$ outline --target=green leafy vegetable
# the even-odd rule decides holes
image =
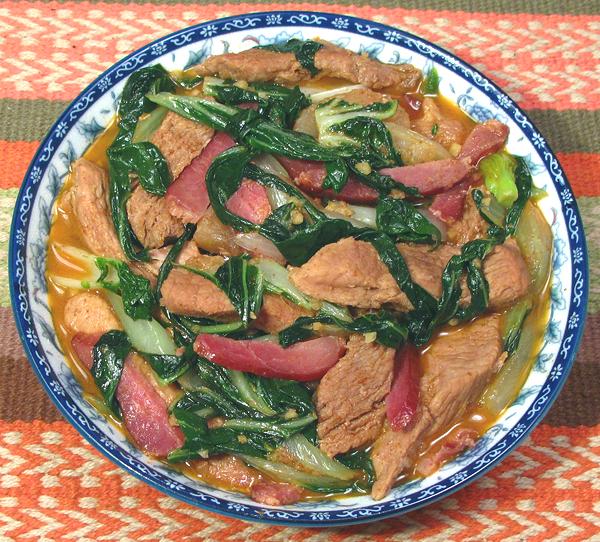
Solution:
[[[503,336],[504,350],[510,355],[515,352],[519,342],[524,322],[532,307],[532,300],[528,298],[519,302],[506,313],[504,317],[504,329]]]
[[[506,208],[510,208],[518,197],[518,193],[515,178],[515,171],[516,161],[511,155],[505,152],[500,152],[488,156],[482,159],[479,163],[479,169],[483,173],[485,185],[500,204]]]
[[[135,174],[139,182],[146,192],[158,196],[162,197],[165,193],[172,180],[168,165],[164,157],[155,145],[149,142],[142,142],[134,144],[130,144],[119,147],[112,148],[110,154],[110,158],[113,163],[112,166],[122,168],[126,170],[128,174]]]
[[[141,117],[136,126],[132,139],[132,144],[149,141],[154,133],[160,126],[168,111],[165,107],[158,107],[148,114]]]
[[[389,197],[385,197],[380,199],[376,209],[377,213],[377,229],[389,235],[397,242],[407,242],[431,244],[439,244],[441,240],[441,233],[434,225],[413,206],[409,204],[403,199],[397,199]]]
[[[114,330],[106,333],[98,340],[93,349],[93,363],[91,368],[91,372],[95,382],[102,394],[106,405],[113,413],[118,414],[119,410],[115,395],[121,376],[125,360],[131,349],[131,344],[126,334],[121,331]]]
[[[256,266],[249,264],[247,257],[243,256],[239,257],[235,256],[230,258],[219,268],[215,274],[219,287],[226,293],[244,325],[247,326],[251,318],[255,318],[261,308],[264,291],[264,283],[262,274]]]
[[[435,66],[432,66],[428,71],[422,85],[421,90],[424,95],[437,95],[439,91],[439,86],[440,78],[437,70]]]
[[[157,299],[160,299],[161,295],[161,289],[164,282],[175,264],[175,262],[181,251],[186,243],[191,240],[196,230],[196,224],[185,224],[184,231],[182,234],[172,246],[160,267],[157,279],[155,290]]]
[[[180,356],[174,355],[166,355],[141,353],[141,355],[147,360],[154,371],[156,373],[163,383],[168,384],[176,380],[190,369],[189,357],[185,355]]]
[[[301,40],[293,38],[284,43],[272,44],[256,47],[258,48],[281,53],[293,53],[301,66],[309,72],[312,77],[316,76],[319,72],[315,65],[315,55],[323,46],[323,44],[310,40]]]
[[[326,163],[326,175],[322,185],[323,189],[331,189],[339,193],[346,184],[348,180],[349,174],[348,168],[342,159]]]

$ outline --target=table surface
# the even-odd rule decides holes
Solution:
[[[599,540],[600,510],[600,336],[600,220],[595,209],[600,199],[600,1],[570,1],[552,0],[527,2],[470,0],[443,1],[427,0],[326,0],[295,5],[299,8],[336,12],[368,18],[414,32],[450,50],[491,77],[527,111],[558,156],[575,191],[587,232],[591,277],[589,313],[582,346],[566,386],[547,417],[522,446],[494,470],[465,489],[425,509],[374,524],[341,529],[309,530],[251,524],[200,511],[156,492],[114,466],[91,447],[61,417],[36,380],[23,353],[12,318],[5,270],[0,286],[0,540],[278,540]],[[291,4],[224,2],[122,1],[84,2],[65,0],[58,2],[0,2],[0,219],[0,266],[6,270],[10,221],[18,188],[41,138],[61,111],[84,86],[115,61],[151,40],[183,27],[217,17],[265,10],[290,8]]]

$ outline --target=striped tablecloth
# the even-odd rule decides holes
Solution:
[[[58,2],[0,1],[0,265],[6,270],[10,220],[19,186],[37,145],[55,118],[85,85],[116,60],[153,39],[179,28],[218,17],[261,10],[298,8],[337,12],[368,18],[414,32],[447,48],[489,75],[525,108],[556,152],[576,193],[586,229],[590,253],[591,290],[588,321],[583,343],[569,381],[547,417],[526,442],[497,468],[465,489],[432,506],[392,520],[352,528],[306,530],[250,524],[205,513],[158,493],[115,467],[84,442],[47,399],[24,357],[11,315],[6,271],[0,283],[0,540],[337,540],[600,540],[600,218],[596,209],[600,199],[600,0],[533,0],[529,2],[470,0],[344,0],[291,4],[224,2],[97,1],[85,2],[65,0]]]

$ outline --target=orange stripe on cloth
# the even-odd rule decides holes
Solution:
[[[266,540],[271,538],[302,541],[315,535],[316,531],[250,524],[204,512],[165,496],[120,470],[85,443],[72,427],[64,422],[0,422],[0,532],[11,539],[28,540],[61,539],[68,534],[70,539],[111,539],[220,540]],[[371,526],[358,526],[325,531],[334,540],[342,541],[364,533],[371,540],[448,540],[463,530],[470,538],[490,541],[503,540],[509,535],[519,533],[520,540],[539,541],[555,538],[562,540],[583,540],[594,536],[600,523],[600,510],[597,506],[597,473],[600,466],[600,426],[569,428],[541,425],[528,440],[496,468],[466,488],[427,508]]]
[[[0,140],[0,154],[3,163],[0,169],[0,189],[15,188],[20,187],[28,167],[40,142],[6,141]]]
[[[558,153],[558,158],[565,171],[577,197],[584,196],[600,196],[600,154],[582,153]],[[0,169],[0,189],[20,187],[28,166],[40,142],[5,141],[0,140],[0,154],[4,159],[4,167]]]
[[[526,108],[592,109],[600,107],[600,90],[597,84],[597,34],[600,17],[588,16],[474,13],[390,8],[354,7],[298,3],[293,8],[347,13],[397,26],[420,35],[454,52],[490,76]],[[103,70],[127,54],[154,39],[181,28],[218,17],[268,9],[288,9],[290,4],[188,4],[160,5],[71,2],[23,3],[15,1],[0,3],[3,32],[1,67],[0,97],[24,98],[71,99]]]
[[[558,153],[557,156],[577,197],[586,196],[600,196],[600,154],[582,153]]]

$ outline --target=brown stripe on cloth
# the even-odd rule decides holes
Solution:
[[[41,419],[48,422],[61,419],[61,415],[46,394],[29,364],[22,348],[10,309],[0,307],[0,328],[3,332],[0,339],[0,418],[8,421]],[[555,426],[592,426],[600,423],[600,360],[596,354],[600,348],[600,314],[589,317],[577,360],[564,387],[545,420],[549,424]]]
[[[0,328],[2,332],[0,336],[0,419],[8,421],[22,420],[26,421],[39,420],[50,422],[62,419],[62,417],[48,396],[35,375],[25,355],[18,335],[10,308],[0,308]]]

